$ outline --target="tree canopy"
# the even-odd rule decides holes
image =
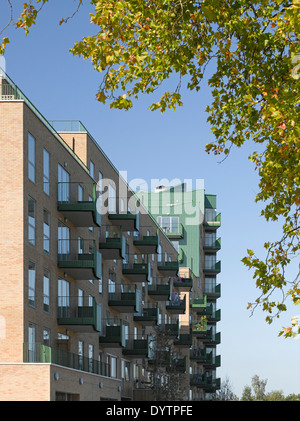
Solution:
[[[91,0],[94,10],[90,18],[95,27],[95,35],[85,37],[70,49],[73,54],[90,60],[92,65],[101,75],[97,100],[104,104],[109,103],[110,107],[129,110],[142,94],[148,94],[150,100],[158,88],[162,89],[166,81],[177,76],[174,88],[148,103],[150,110],[166,111],[183,105],[182,90],[199,91],[204,81],[211,88],[212,102],[207,105],[208,121],[216,140],[205,147],[207,152],[227,157],[232,147],[240,147],[246,142],[253,142],[253,152],[249,157],[259,175],[259,191],[255,200],[264,204],[262,214],[267,221],[280,221],[282,225],[282,236],[273,242],[265,241],[266,256],[259,258],[250,248],[242,261],[245,266],[254,271],[253,277],[260,295],[248,307],[253,312],[258,305],[266,312],[266,321],[270,323],[286,309],[286,299],[290,297],[294,304],[300,304],[299,268],[292,277],[285,274],[293,258],[297,261],[300,249],[300,129],[299,120],[300,74],[299,36],[300,22],[300,0],[193,0]],[[14,21],[12,15],[9,23],[25,29],[26,34],[36,21],[39,11],[49,0],[32,0],[24,4],[24,9],[18,20]],[[0,53],[4,53],[10,39],[3,37]],[[291,336],[291,326],[281,331],[284,336]],[[282,293],[281,300],[274,299],[274,290]],[[214,71],[206,77],[207,67],[210,62]],[[77,0],[79,9],[84,0]]]

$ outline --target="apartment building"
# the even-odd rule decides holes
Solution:
[[[134,194],[96,142],[80,122],[48,122],[6,74],[2,70],[0,90],[1,200],[0,245],[1,261],[0,308],[0,400],[119,400],[152,399],[153,334],[155,325],[164,326],[174,331],[174,337],[180,345],[178,316],[185,311],[184,302],[172,300],[170,277],[176,276],[178,269],[178,255],[174,247],[152,216],[142,208]],[[181,349],[177,346],[176,365],[179,371],[185,371],[185,362],[181,356]]]
[[[187,222],[181,218],[176,234],[165,228],[162,212],[149,212],[143,198],[132,190],[89,132],[80,121],[47,121],[13,81],[1,69],[0,74],[0,147],[1,155],[0,236],[1,274],[0,295],[0,400],[39,400],[44,401],[67,400],[93,401],[106,400],[152,400],[167,396],[172,384],[181,400],[203,400],[218,387],[215,371],[219,358],[214,352],[219,336],[215,332],[215,303],[220,291],[215,279],[215,272],[206,272],[202,260],[206,254],[215,256],[215,246],[205,249],[204,239],[220,225],[215,213],[214,197],[202,194],[198,215],[199,247],[192,241]],[[207,209],[206,219],[201,222],[201,212]],[[157,328],[163,336],[159,346]],[[207,315],[207,325],[200,318]]]
[[[220,344],[221,335],[217,328],[217,324],[221,317],[221,310],[217,308],[217,301],[221,293],[220,285],[217,281],[217,276],[221,270],[221,262],[217,260],[217,253],[221,248],[221,239],[217,236],[217,231],[221,224],[221,214],[217,212],[216,195],[206,194],[203,181],[197,180],[200,184],[199,188],[193,189],[191,183],[184,183],[170,187],[164,186],[157,187],[155,192],[142,192],[138,194],[143,204],[153,216],[171,241],[178,253],[178,258],[180,265],[178,277],[174,280],[174,285],[181,290],[181,298],[185,297],[187,304],[185,315],[180,315],[180,327],[189,326],[192,336],[190,340],[190,347],[186,352],[187,375],[189,376],[189,400],[210,400],[214,398],[214,394],[220,387],[220,380],[217,376],[217,369],[221,363],[221,356],[217,354],[217,345]]]

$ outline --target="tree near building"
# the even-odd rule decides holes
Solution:
[[[185,387],[185,371],[186,373],[185,359],[179,356],[178,352],[175,348],[174,343],[174,335],[165,327],[155,326],[153,334],[151,334],[150,344],[151,356],[148,361],[148,368],[151,373],[151,387],[155,401],[167,401],[184,400],[188,395],[188,391]]]
[[[97,98],[103,104],[110,103],[110,107],[126,110],[134,106],[134,101],[144,94],[154,98],[149,104],[149,109],[163,112],[183,105],[182,89],[199,92],[204,77],[211,89],[213,100],[205,109],[216,141],[206,145],[206,151],[227,158],[233,147],[240,147],[246,142],[254,145],[250,158],[259,176],[259,190],[255,200],[264,204],[262,215],[267,221],[280,221],[282,228],[281,236],[275,241],[265,241],[266,257],[259,258],[251,249],[242,261],[252,271],[259,296],[247,306],[253,312],[259,305],[266,313],[266,320],[269,324],[286,309],[286,299],[291,298],[293,304],[300,304],[299,270],[296,266],[295,274],[288,277],[285,272],[300,252],[300,136],[299,113],[300,87],[300,58],[299,54],[300,0],[263,0],[257,1],[239,0],[130,0],[90,0],[95,10],[91,15],[91,22],[95,25],[96,34],[76,42],[71,50],[72,54],[91,60],[92,67],[102,75]],[[32,0],[25,4],[19,19],[15,21],[11,18],[9,23],[25,29],[26,34],[36,21],[39,11],[49,0]],[[155,97],[171,77],[175,87]],[[0,52],[4,52],[10,39],[4,36]],[[286,337],[291,336],[291,326],[280,332]],[[83,4],[83,0],[78,0],[78,8]],[[207,68],[213,69],[211,74],[207,75]],[[278,300],[274,291],[282,294]],[[60,23],[69,20],[63,18]],[[11,1],[7,0],[12,9]]]

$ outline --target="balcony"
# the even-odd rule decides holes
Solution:
[[[122,227],[123,231],[131,231],[129,232],[139,231],[140,227],[139,225],[140,223],[139,213],[135,213],[128,211],[120,211],[118,212],[108,212],[108,218],[114,225]]]
[[[133,313],[141,311],[141,292],[130,285],[114,285],[113,286],[109,285],[108,301],[108,305],[116,310],[121,313]]]
[[[135,314],[134,317],[134,321],[139,323],[143,325],[144,326],[150,326],[158,323],[158,316],[159,312],[158,306],[150,303],[147,303],[142,309],[140,313],[141,314]]]
[[[216,390],[220,389],[220,379],[213,379],[212,377],[205,374],[191,374],[190,377],[190,386],[195,386],[202,389],[207,393],[211,393],[216,391]]]
[[[58,267],[73,278],[83,280],[100,279],[102,275],[102,258],[101,253],[97,250],[95,240],[86,240],[81,238],[77,240],[58,240]]]
[[[193,340],[192,335],[193,334],[181,333],[179,334],[179,338],[174,341],[174,345],[178,347],[185,348],[190,348],[192,345]]]
[[[150,351],[149,346],[149,341],[147,337],[141,336],[138,338],[132,335],[129,335],[129,337],[126,341],[126,344],[122,351],[123,355],[136,357],[137,358],[143,358],[148,357]]]
[[[215,286],[214,287],[209,289],[205,287],[205,289],[204,291],[207,297],[208,302],[209,301],[212,301],[217,299],[221,297],[221,284],[219,284]]]
[[[193,286],[193,280],[192,278],[188,278],[177,277],[173,278],[173,286],[181,291],[185,291],[186,292],[191,291],[191,290]]]
[[[205,349],[197,348],[193,348],[195,349],[190,350],[190,360],[196,361],[197,363],[201,364],[206,361],[206,353]]]
[[[126,249],[126,238],[123,236],[121,227],[111,226],[102,226],[100,229],[99,250],[100,250],[103,258],[109,260],[125,259]]]
[[[130,258],[126,257],[126,261],[123,264],[122,268],[122,272],[130,281],[135,282],[147,282],[151,281],[151,263],[147,261],[140,255],[135,255],[134,258]]]
[[[212,242],[208,241],[206,241],[203,247],[204,251],[207,252],[211,253],[218,252],[220,249],[221,251],[221,238],[216,239],[218,240]]]
[[[97,227],[101,225],[101,215],[97,208],[97,204],[96,183],[76,182],[58,182],[58,195],[57,210],[60,212],[76,226],[81,227]]]
[[[205,275],[215,275],[220,273],[221,271],[221,261],[219,261],[215,263],[209,263],[211,264],[205,263],[205,268],[204,266],[203,271]]]
[[[153,227],[149,227],[147,231],[147,227],[142,226],[144,227],[141,227],[139,232],[135,232],[134,235],[134,239],[133,243],[136,248],[143,254],[156,254],[158,251],[159,241],[159,237],[158,228],[156,231],[155,235],[150,235],[151,229],[153,230]],[[148,232],[146,236],[145,234],[148,230]]]
[[[184,231],[183,226],[181,223],[177,223],[171,226],[170,225],[166,226],[161,226],[162,229],[165,233],[167,237],[171,240],[175,240],[184,238]]]
[[[214,347],[220,344],[221,342],[221,334],[220,332],[216,333],[214,333],[212,329],[207,329],[207,330],[205,333],[205,334],[202,339],[204,344],[208,346],[209,347]]]
[[[190,308],[195,309],[197,310],[202,308],[206,308],[207,304],[207,297],[205,294],[202,298],[195,296],[190,297]]]
[[[215,230],[221,227],[221,213],[218,214],[208,218],[206,215],[204,222],[204,226],[205,230]]]
[[[219,355],[216,356],[212,351],[208,353],[207,353],[205,349],[203,357],[203,366],[207,369],[215,369],[221,366],[221,356]]]
[[[175,338],[178,339],[180,334],[179,322],[178,318],[177,320],[171,321],[170,323],[166,323],[164,326],[164,327],[166,334]]]
[[[153,283],[149,284],[148,285],[148,294],[149,296],[157,301],[166,301],[171,297],[172,289],[172,284],[170,280],[170,278],[162,278],[157,277],[153,278]]]
[[[48,363],[58,365],[69,368],[94,374],[111,377],[111,369],[109,364],[106,364],[93,359],[89,358],[60,349],[47,346],[41,343],[23,343],[23,363]]]
[[[174,277],[176,277],[179,269],[179,264],[178,260],[171,260],[173,261],[162,262],[158,262],[157,267],[160,272],[165,276]]]
[[[88,296],[83,297],[65,296],[66,297],[58,296],[58,303],[57,314],[58,324],[68,329],[79,332],[86,332],[101,331],[101,326],[102,316],[101,307],[96,303],[94,298],[86,297]]]
[[[120,325],[112,325],[106,324],[111,322],[107,322],[103,329],[104,330],[100,333],[99,340],[99,345],[103,347],[116,348],[125,346],[125,327],[120,321]]]
[[[201,339],[206,337],[207,335],[207,322],[205,318],[202,320],[194,321],[192,324],[191,330],[193,335],[197,336],[197,338]]]
[[[186,297],[185,295],[183,299],[180,298],[178,293],[175,293],[173,292],[170,300],[166,302],[166,310],[173,314],[185,314],[186,310]]]

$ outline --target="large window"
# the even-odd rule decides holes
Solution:
[[[69,282],[63,279],[59,279],[58,282],[58,305],[60,314],[68,314],[68,312],[70,305],[70,286]]]
[[[44,208],[43,215],[43,247],[45,252],[48,253],[50,252],[50,213],[46,210]]]
[[[158,216],[157,221],[159,222],[158,223],[166,233],[179,233],[179,217],[172,217]]]
[[[43,151],[43,188],[44,192],[48,195],[50,194],[50,157],[49,153],[45,148]]]
[[[28,268],[28,297],[29,303],[31,306],[35,306],[35,297],[36,277],[36,264],[33,262],[29,261]]]
[[[33,323],[29,323],[28,332],[28,361],[31,362],[35,362],[35,341],[36,331],[35,326]]]
[[[45,312],[49,313],[50,307],[50,276],[48,270],[45,269],[44,271],[43,282],[43,308]]]
[[[109,183],[108,190],[109,195],[108,204],[108,212],[111,213],[116,213],[116,192],[115,188],[111,185]]]
[[[60,221],[58,221],[58,254],[68,254],[70,251],[70,240],[69,242],[70,237],[69,228]]]
[[[35,225],[36,227],[35,218],[35,208],[36,208],[35,204],[35,200],[33,199],[29,196],[28,199],[28,241],[33,245],[35,245]]]
[[[31,181],[35,182],[35,139],[29,132],[28,137],[28,176]]]
[[[110,366],[110,371],[111,377],[116,378],[117,376],[117,358],[111,355],[107,355],[107,362]]]
[[[69,200],[69,181],[70,177],[68,172],[59,164],[58,165],[58,201],[63,202],[68,202]]]
[[[93,161],[90,161],[90,175],[94,180],[95,172],[95,167]]]

